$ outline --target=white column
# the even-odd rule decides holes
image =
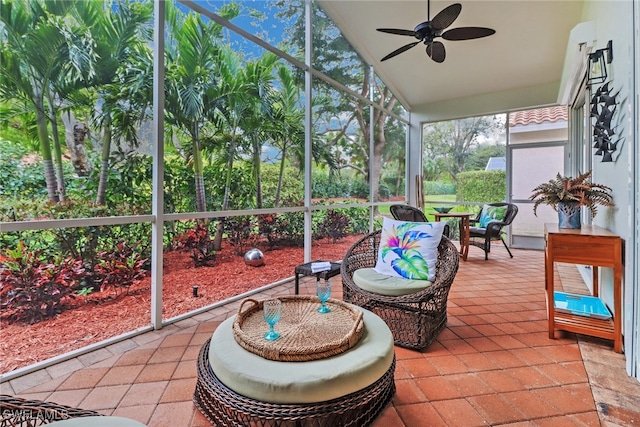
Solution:
[[[153,88],[153,132],[152,137],[154,148],[153,156],[152,187],[152,214],[155,219],[152,224],[151,283],[151,323],[155,330],[162,328],[163,248],[163,186],[164,164],[164,82],[165,78],[164,69],[164,40],[165,18],[165,0],[155,0],[154,5]]]

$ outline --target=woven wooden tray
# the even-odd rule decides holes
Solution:
[[[235,339],[244,349],[267,359],[279,361],[307,361],[321,359],[342,353],[357,344],[364,332],[363,313],[340,300],[329,299],[326,304],[332,311],[323,315],[317,312],[320,302],[319,298],[312,296],[283,296],[278,298],[282,303],[282,316],[274,329],[282,335],[276,341],[266,341],[264,334],[269,328],[263,317],[263,301],[245,299],[240,306],[233,327]]]

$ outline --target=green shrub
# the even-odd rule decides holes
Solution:
[[[144,257],[148,257],[150,253],[151,223],[135,223],[104,226],[67,227],[4,233],[0,233],[0,248],[15,248],[19,242],[23,242],[30,251],[37,251],[43,257],[50,258],[59,256],[83,260],[85,267],[90,274],[86,281],[94,288],[94,268],[98,258],[98,252],[105,251],[112,251],[120,241],[124,241],[131,245],[145,242],[137,247]],[[29,202],[25,200],[15,206],[10,220],[26,221],[40,218],[55,219],[103,217],[109,216],[132,215],[136,213],[126,204],[112,208],[95,204],[89,200],[79,201],[68,200],[57,204],[41,203],[42,200]]]
[[[37,156],[32,156],[32,160],[26,162],[25,158],[29,153],[26,148],[4,141],[0,141],[0,186],[0,199],[9,198],[21,199],[46,198],[47,194],[45,179],[41,159]]]
[[[369,189],[369,185],[362,179],[355,179],[349,183],[349,189],[348,196],[356,198],[367,199],[370,193]]]
[[[164,208],[166,213],[187,212],[191,212],[196,210],[196,202],[193,170],[186,163],[183,159],[176,156],[169,156],[165,158],[164,185]]]
[[[458,181],[457,190],[457,200],[463,202],[474,202],[491,203],[504,201],[506,196],[506,172],[499,170],[492,170],[488,171],[474,171],[459,173],[457,176]]]
[[[256,198],[256,186],[253,174],[253,165],[249,162],[235,162],[232,172],[229,198],[228,209],[235,210],[251,209],[255,208]],[[225,190],[227,171],[227,165],[223,162],[219,162],[213,165],[205,167],[203,174],[204,176],[208,210],[220,210],[223,205]],[[191,173],[191,187],[193,187],[193,171]]]
[[[297,206],[301,205],[304,198],[304,178],[298,168],[286,166],[283,175],[283,181],[280,191],[279,206]],[[261,167],[262,189],[263,207],[274,207],[280,169],[280,164],[263,164]]]
[[[348,197],[349,193],[349,183],[344,181],[341,176],[337,174],[331,175],[325,171],[314,169],[312,173],[312,198],[339,198]]]
[[[0,197],[0,222],[31,221],[43,217],[50,206],[45,193],[45,197],[24,198]]]
[[[394,195],[404,194],[405,188],[405,180],[403,176],[398,182],[397,176],[384,176],[381,181],[384,185],[389,194],[389,196]],[[382,196],[382,189],[383,185],[381,183],[381,191],[380,195]]]
[[[322,171],[315,170],[312,174],[312,197],[320,199],[341,198],[367,198],[369,194],[369,186],[362,178],[355,178],[349,174],[332,174]],[[385,185],[383,191],[388,197],[389,191]]]
[[[108,173],[105,194],[105,205],[112,209],[117,209],[121,206],[129,206],[139,214],[151,214],[152,186],[152,172],[153,160],[151,156],[134,153],[126,155],[120,154],[118,158],[111,158],[112,165]],[[67,194],[70,199],[85,200],[95,200],[98,191],[100,168],[95,166],[90,172],[87,179],[69,181],[74,185],[68,185]],[[70,176],[69,172],[65,176]]]
[[[357,234],[368,233],[369,229],[369,208],[364,207],[362,208],[352,208],[347,211],[346,212],[350,219],[350,225],[348,231],[352,234]]]

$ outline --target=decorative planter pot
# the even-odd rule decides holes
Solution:
[[[557,206],[558,215],[559,223],[558,227],[568,229],[581,229],[581,210],[577,202],[570,203],[566,203],[560,202]]]

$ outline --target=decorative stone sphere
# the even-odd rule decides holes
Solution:
[[[251,266],[256,267],[264,265],[264,257],[263,252],[256,248],[254,248],[249,250],[245,253],[244,258],[245,264]]]

